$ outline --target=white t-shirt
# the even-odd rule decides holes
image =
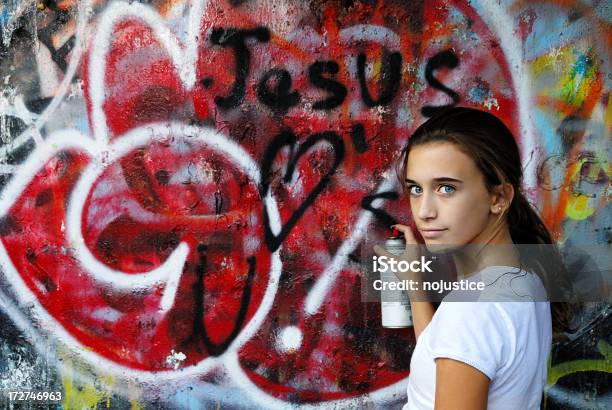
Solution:
[[[539,409],[542,393],[546,380],[547,362],[552,340],[552,326],[549,303],[546,299],[546,292],[540,279],[536,274],[504,266],[491,266],[473,275],[467,280],[474,281],[483,281],[487,286],[474,301],[450,301],[467,300],[456,291],[450,292],[441,303],[430,322],[420,335],[411,359],[408,389],[408,401],[402,410],[414,410],[433,409],[435,401],[436,358],[443,357],[461,361],[479,370],[490,379],[487,409],[492,410]]]

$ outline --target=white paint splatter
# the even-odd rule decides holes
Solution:
[[[488,96],[484,98],[483,105],[489,110],[491,110],[492,107],[495,107],[499,112],[500,107],[499,106],[498,101],[496,98],[489,96]]]
[[[184,353],[180,352],[175,352],[172,348],[171,353],[171,354],[167,356],[166,361],[166,363],[174,368],[174,370],[177,370],[181,363],[182,362],[186,359],[186,355]]]
[[[294,326],[288,326],[283,329],[280,333],[277,338],[277,350],[283,353],[288,352],[293,352],[299,349],[302,343],[303,336],[302,332],[298,327]]]

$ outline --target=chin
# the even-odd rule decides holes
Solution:
[[[463,245],[459,244],[447,243],[439,241],[431,240],[426,240],[425,245],[428,251],[432,253],[446,253],[463,247]]]

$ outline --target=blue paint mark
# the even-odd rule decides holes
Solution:
[[[492,95],[490,90],[481,84],[477,84],[477,85],[471,88],[468,93],[468,100],[475,103],[483,103],[487,97],[491,97]]]
[[[187,386],[183,385],[175,389],[173,394],[169,395],[167,400],[172,406],[172,408],[195,410],[202,410],[216,408],[220,402],[223,408],[227,407],[237,409],[263,409],[246,396],[244,391],[239,388],[219,385],[203,382],[194,381]]]
[[[92,135],[91,129],[89,127],[89,122],[87,116],[80,116],[76,125],[78,130],[84,134],[85,135]]]
[[[2,0],[2,4],[0,4],[0,28],[3,29],[13,20],[19,17],[19,15],[15,15],[21,7],[22,3],[26,2],[31,4],[31,0]],[[29,8],[27,4],[26,6],[22,8],[22,12]]]
[[[468,19],[457,7],[453,6],[448,6],[449,16],[448,20],[450,23],[463,24],[467,25]],[[480,37],[471,29],[466,29],[470,31],[461,32],[459,40],[466,41],[468,40],[476,43],[480,43],[481,41]]]
[[[554,48],[564,47],[565,45],[578,42],[586,36],[593,33],[593,28],[588,26],[588,19],[579,19],[568,25],[568,17],[563,8],[555,8],[551,5],[534,5],[529,7],[534,10],[536,16],[531,33],[527,37],[524,44],[525,56],[526,61],[533,60],[548,53]]]
[[[588,69],[590,65],[588,61],[588,57],[585,55],[581,55],[578,59],[574,67],[574,77],[577,75],[582,75],[582,76],[586,75]]]
[[[555,155],[563,152],[563,150],[560,137],[557,132],[559,125],[558,117],[550,115],[538,108],[534,107],[534,124],[542,140],[537,144],[545,149],[545,156]]]
[[[7,24],[10,18],[10,15],[9,10],[3,7],[3,8],[0,12],[0,28],[4,29],[5,25]]]

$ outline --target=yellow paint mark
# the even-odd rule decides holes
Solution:
[[[572,186],[568,189],[574,190],[574,195],[570,196],[567,202],[565,211],[567,216],[574,220],[583,220],[591,216],[597,208],[593,203],[598,201],[580,192],[580,186],[583,178],[581,174],[584,166],[588,161],[588,173],[585,177],[592,181],[596,181],[601,171],[605,172],[608,179],[612,179],[609,165],[604,157],[584,157],[577,161],[571,165],[570,172],[571,174],[570,179]],[[606,197],[609,184],[602,193]]]
[[[570,219],[575,220],[583,220],[588,218],[595,212],[595,208],[587,206],[590,198],[588,196],[581,194],[577,196],[571,196],[568,200],[566,207],[566,214]]]
[[[604,125],[606,126],[603,128],[609,130],[612,126],[612,93],[609,93],[608,97],[606,113],[605,114]]]
[[[547,53],[533,60],[530,65],[533,74],[537,76],[538,75],[545,74],[551,70],[566,70],[570,68],[572,64],[572,59],[573,55],[570,51],[570,46],[554,48]]]
[[[382,52],[381,52],[376,56],[379,57],[375,59],[372,68],[372,79],[377,80],[379,77],[381,73],[382,69]]]
[[[131,410],[142,410],[145,408],[137,401],[139,400],[130,400]]]
[[[65,409],[88,409],[111,408],[111,404],[110,400],[111,396],[110,388],[113,384],[113,377],[103,377],[96,379],[95,385],[83,380],[79,380],[82,372],[78,371],[79,363],[72,361],[68,355],[58,352],[59,356],[62,357],[63,365],[60,369],[60,375],[64,390],[62,398],[62,407]]]
[[[102,394],[93,386],[89,385],[75,386],[72,380],[68,379],[62,378],[62,382],[64,386],[64,394],[62,404],[64,409],[96,409],[99,401],[103,400]]]

